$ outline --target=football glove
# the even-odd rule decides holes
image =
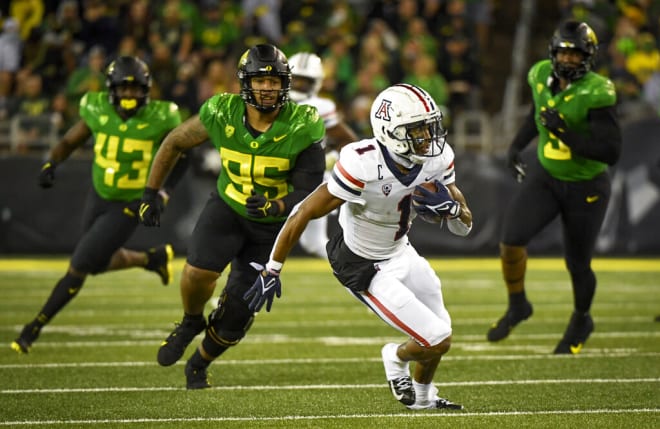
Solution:
[[[144,226],[151,227],[160,227],[160,216],[164,206],[162,197],[156,189],[146,187],[141,200],[139,208],[139,217],[140,221]]]
[[[542,108],[540,114],[540,120],[543,125],[550,131],[554,134],[559,136],[563,134],[567,129],[566,124],[562,116],[556,109],[546,108]]]
[[[526,175],[526,164],[522,162],[519,151],[514,150],[510,149],[507,156],[507,166],[518,183],[520,183],[525,179]]]
[[[275,295],[279,298],[281,295],[281,282],[279,278],[279,271],[272,269],[267,269],[263,265],[253,262],[249,264],[259,272],[258,276],[253,285],[243,296],[243,299],[250,300],[248,307],[250,311],[259,312],[265,303],[267,302],[266,311],[270,312]]]
[[[438,190],[435,193],[421,186],[416,186],[416,191],[422,195],[413,194],[412,199],[418,204],[414,207],[418,214],[423,215],[434,215],[455,218],[459,217],[461,213],[461,208],[460,203],[454,200],[451,196],[448,189],[436,179],[435,183]]]
[[[54,185],[55,175],[55,169],[57,164],[53,160],[49,160],[44,163],[39,174],[38,181],[39,186],[43,188],[49,188]]]
[[[279,212],[279,208],[277,204],[267,199],[264,195],[258,194],[253,190],[252,191],[251,196],[246,199],[246,211],[249,216],[257,218],[263,218],[269,216],[276,216]]]

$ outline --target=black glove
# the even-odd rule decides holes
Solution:
[[[540,120],[543,125],[550,131],[554,134],[559,136],[563,134],[567,129],[566,124],[562,116],[556,109],[548,108],[543,108],[540,113]]]
[[[139,218],[141,223],[145,226],[150,227],[160,227],[160,217],[163,207],[163,198],[159,194],[157,190],[152,188],[146,187],[141,200],[139,208]]]
[[[49,160],[45,163],[44,163],[39,174],[38,181],[39,186],[43,188],[49,188],[54,185],[55,175],[55,169],[57,164],[53,160]]]
[[[266,311],[270,312],[275,295],[279,298],[281,295],[281,282],[279,278],[279,272],[274,270],[268,270],[260,264],[251,261],[250,265],[260,272],[252,287],[244,294],[243,299],[248,300],[252,297],[248,307],[251,311],[259,312],[265,303],[267,303]]]
[[[418,204],[414,206],[417,213],[421,215],[432,215],[443,216],[453,218],[460,216],[461,210],[460,203],[454,200],[450,194],[448,189],[440,182],[436,180],[435,182],[437,191],[435,193],[421,186],[416,186],[415,190],[422,195],[413,194],[412,198]]]
[[[268,216],[277,216],[279,213],[279,208],[277,204],[267,199],[264,195],[258,194],[253,190],[251,196],[247,198],[246,203],[246,211],[249,216],[257,218],[262,218]]]
[[[521,159],[520,154],[516,149],[510,148],[507,157],[507,165],[516,181],[520,183],[523,181],[526,175],[526,164],[523,163]]]

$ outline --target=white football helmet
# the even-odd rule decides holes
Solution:
[[[436,103],[426,91],[411,84],[399,83],[385,89],[377,96],[372,105],[370,116],[371,124],[375,138],[389,149],[394,154],[415,164],[421,164],[431,157],[439,156],[443,151],[446,140],[446,131],[442,126],[442,114]]]
[[[319,56],[315,54],[306,52],[301,52],[295,54],[289,58],[289,64],[294,78],[290,92],[290,98],[296,102],[300,102],[318,94],[321,88],[324,76],[324,71],[322,66],[322,62]]]

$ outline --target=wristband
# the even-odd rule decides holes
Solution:
[[[271,259],[266,265],[265,270],[266,268],[266,271],[278,274],[282,271],[283,263],[275,261]]]

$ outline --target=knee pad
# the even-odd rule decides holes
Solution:
[[[250,311],[242,300],[236,298],[224,291],[219,302],[218,306],[209,316],[208,321],[208,325],[203,345],[204,349],[212,355],[214,349],[226,348],[237,344],[246,334],[253,322],[254,318],[254,312]]]

